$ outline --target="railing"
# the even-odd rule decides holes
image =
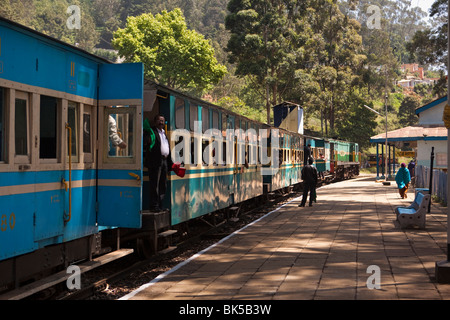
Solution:
[[[447,173],[440,170],[434,169],[433,171],[432,186],[431,190],[432,195],[436,195],[439,199],[445,203],[447,203]],[[429,188],[430,178],[430,173],[431,171],[429,167],[418,165],[415,169],[415,188]]]

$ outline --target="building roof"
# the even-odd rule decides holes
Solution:
[[[388,132],[388,142],[405,141],[430,140],[447,140],[447,136],[448,132],[447,128],[443,127],[432,127],[412,126],[407,127]],[[377,135],[370,138],[370,143],[384,143],[386,139],[386,133],[382,133]]]
[[[422,112],[433,107],[438,105],[446,101],[447,101],[447,96],[444,96],[444,97],[437,99],[425,105],[420,107],[415,110],[415,114],[417,115]]]

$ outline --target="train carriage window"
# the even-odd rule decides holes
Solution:
[[[176,97],[175,104],[175,124],[177,129],[184,129],[185,127],[185,103],[183,99],[177,98]]]
[[[203,158],[202,156],[203,165],[206,165],[211,164],[211,160],[212,154],[206,154],[205,151],[208,146],[210,142],[210,138],[202,138],[202,152]],[[209,118],[209,109],[205,107],[202,107],[202,132],[204,133],[208,130],[210,125],[208,124],[210,123]],[[205,158],[208,157],[208,159]]]
[[[85,111],[83,114],[83,127],[82,125],[83,131],[83,153],[91,153],[92,151],[91,145],[92,145],[91,139],[92,135],[91,133],[92,129],[91,120],[91,113]]]
[[[105,140],[108,144],[105,149],[106,159],[121,159],[119,160],[114,160],[125,163],[133,162],[133,160],[135,155],[134,146],[135,117],[136,107],[110,107],[106,109],[104,123],[106,127],[105,133],[107,137]]]
[[[28,156],[28,111],[28,94],[19,92],[16,92],[15,105],[15,133],[15,156]]]
[[[195,122],[199,121],[198,120],[198,107],[192,103],[190,105],[190,129],[191,131],[195,131]]]
[[[41,95],[40,100],[40,159],[57,159],[57,139],[58,135],[57,128],[57,117],[58,103],[57,98],[48,96]]]
[[[209,109],[204,107],[202,107],[202,128],[203,132],[204,132],[209,129]]]
[[[217,111],[213,111],[212,114],[212,127],[216,129],[219,129],[219,115]]]
[[[225,139],[226,136],[227,122],[227,118],[226,114],[222,113],[222,122],[221,126],[222,134]]]
[[[68,112],[67,117],[68,117],[67,121],[68,125],[71,129],[71,136],[70,138],[68,133],[67,136],[67,155],[69,155],[69,143],[71,147],[71,156],[77,158],[78,154],[78,109],[79,109],[77,104],[73,102],[69,102],[68,105]]]
[[[6,105],[5,89],[0,87],[0,162],[1,162],[5,161],[6,157],[6,144],[5,146],[6,129],[5,116],[6,112],[5,103]]]

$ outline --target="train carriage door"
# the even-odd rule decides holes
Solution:
[[[98,213],[97,218],[99,226],[141,228],[142,194],[142,113],[143,91],[143,65],[139,64],[133,64],[101,65],[99,69],[99,98],[98,137],[97,204]]]
[[[235,149],[236,138],[235,133],[235,117],[231,115],[227,115],[226,122],[226,152],[225,150],[226,158],[226,162],[227,168],[232,171],[232,175],[229,175],[230,179],[228,182],[229,190],[229,204],[235,203],[235,190],[236,172]]]

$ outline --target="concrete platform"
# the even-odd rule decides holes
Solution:
[[[387,186],[375,181],[375,176],[368,175],[326,186],[317,190],[317,202],[311,207],[298,208],[300,198],[292,201],[193,257],[123,298],[121,300],[172,300],[176,299],[191,300],[205,299],[270,300],[319,300],[338,299],[347,300],[400,299],[441,300],[450,298],[450,285],[436,283],[435,278],[435,263],[446,259],[446,208],[433,204],[424,230],[415,229],[401,230],[396,226],[394,208],[399,205],[406,205],[414,200],[414,193],[411,189],[407,199],[401,199],[395,184]]]

